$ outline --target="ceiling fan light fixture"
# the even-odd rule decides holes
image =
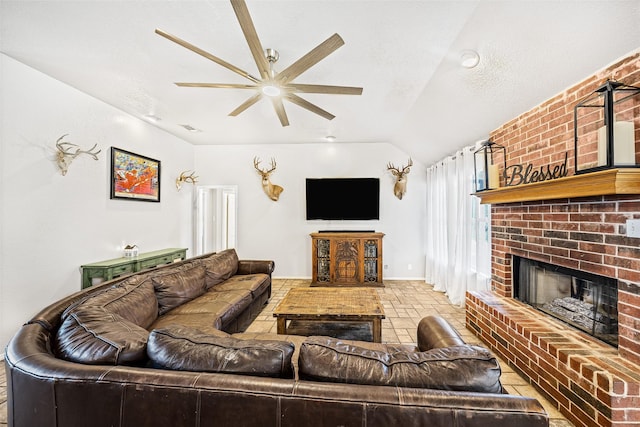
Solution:
[[[279,53],[273,48],[263,49],[248,9],[245,0],[231,0],[231,4],[241,28],[258,70],[260,77],[256,77],[244,70],[223,60],[188,42],[156,28],[155,33],[251,81],[252,84],[194,82],[193,83],[179,82],[174,84],[181,87],[224,88],[250,89],[256,92],[231,112],[228,116],[236,116],[243,112],[266,96],[270,97],[276,114],[283,127],[289,126],[289,122],[283,101],[287,100],[296,105],[331,121],[335,116],[303,98],[297,93],[361,95],[363,88],[356,87],[310,84],[301,84],[293,82],[297,77],[322,60],[344,44],[344,40],[336,33],[332,35],[280,72],[275,71],[274,64],[279,60]]]
[[[281,89],[277,86],[272,84],[269,84],[262,86],[262,93],[270,97],[275,97],[280,95],[281,93]]]
[[[479,64],[480,60],[479,54],[474,50],[463,50],[460,57],[460,62],[463,67],[471,69],[475,67]]]

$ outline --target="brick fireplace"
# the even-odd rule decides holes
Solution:
[[[492,205],[492,290],[488,292],[470,292],[467,296],[467,326],[552,401],[557,402],[559,410],[577,426],[640,426],[640,239],[626,237],[626,219],[640,218],[640,194],[613,195],[608,194],[585,197],[564,196],[532,201],[503,202]],[[607,344],[564,324],[513,298],[512,260],[514,256],[522,257],[608,277],[618,279],[618,347]],[[562,162],[568,152],[569,172],[573,174],[573,107],[581,99],[592,92],[608,78],[636,86],[640,85],[640,52],[635,52],[496,130],[490,136],[492,140],[506,147],[507,164],[532,164],[536,167]],[[636,141],[640,139],[640,120],[636,119]],[[640,118],[640,105],[635,115]]]

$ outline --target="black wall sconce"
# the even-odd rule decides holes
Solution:
[[[638,123],[640,115],[640,88],[623,84],[615,81],[608,80],[605,84],[577,104],[574,109],[575,173],[577,174],[606,169],[617,168],[639,167],[636,154],[636,145],[639,139],[637,134],[640,130]]]
[[[506,169],[506,151],[504,147],[490,140],[481,143],[481,146],[474,153],[475,188],[477,192],[499,188],[500,184],[499,179],[500,175],[499,168],[499,157],[502,156],[503,170],[503,174]]]

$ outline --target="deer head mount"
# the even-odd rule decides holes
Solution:
[[[410,171],[410,167],[413,166],[412,160],[413,159],[409,158],[408,164],[400,168],[395,167],[392,163],[388,163],[387,168],[396,177],[396,181],[394,187],[394,193],[397,198],[401,200],[406,192],[407,176]]]
[[[185,171],[181,173],[180,174],[178,178],[177,178],[175,183],[176,185],[177,190],[180,191],[182,186],[182,183],[190,183],[196,185],[198,176],[194,176],[195,172],[196,171],[190,172],[192,173],[188,175],[186,174],[190,171]]]
[[[96,144],[88,150],[82,150],[75,144],[61,141],[69,134],[64,134],[56,142],[57,153],[56,154],[56,161],[62,175],[65,176],[72,161],[81,154],[86,154],[91,156],[94,160],[98,160],[97,154],[101,153],[101,150],[94,151],[96,148],[97,144]],[[78,147],[73,151],[73,147]]]
[[[276,163],[275,159],[271,158],[271,168],[263,170],[259,168],[260,160],[258,157],[254,157],[253,162],[255,168],[262,177],[262,186],[265,193],[271,200],[276,201],[279,199],[279,195],[283,192],[283,187],[270,183],[270,175],[276,168]]]

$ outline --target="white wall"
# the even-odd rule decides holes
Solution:
[[[21,324],[48,304],[80,289],[80,265],[121,256],[122,243],[136,243],[142,252],[170,247],[191,247],[191,185],[185,186],[181,192],[176,191],[174,181],[180,171],[193,168],[193,146],[152,126],[22,64],[4,55],[0,56],[0,354],[4,352],[5,345]],[[110,146],[135,152],[161,161],[161,203],[109,199]],[[88,148],[96,142],[101,150],[98,162],[87,156],[76,157],[66,176],[61,176],[53,160],[55,140],[68,132],[67,140]]]
[[[401,201],[393,195],[394,178],[386,168],[387,163],[406,164],[409,156],[389,143],[348,144],[337,143],[225,146],[195,146],[195,166],[202,185],[238,185],[238,253],[241,258],[275,259],[275,277],[311,278],[311,240],[309,233],[325,229],[373,229],[386,234],[383,240],[383,263],[389,267],[383,271],[384,278],[424,278],[424,227],[426,187],[426,174],[423,165],[415,164],[409,173],[407,192]],[[381,182],[380,221],[306,221],[305,216],[305,181],[307,177],[321,178],[334,177],[379,177]],[[254,155],[261,158],[263,167],[268,165],[271,157],[277,160],[277,169],[271,174],[271,182],[283,186],[284,190],[277,202],[271,200],[263,193],[259,175],[253,166]]]
[[[16,61],[0,53],[0,355],[10,338],[24,322],[48,304],[80,289],[80,264],[120,257],[123,243],[136,243],[142,252],[163,248],[192,246],[192,185],[185,185],[179,193],[174,188],[175,177],[183,170],[196,170],[200,185],[239,185],[238,225],[238,253],[243,258],[273,259],[276,263],[275,277],[309,277],[311,273],[310,233],[322,229],[374,229],[385,233],[383,248],[385,278],[424,278],[425,169],[417,163],[410,173],[407,193],[401,202],[393,194],[394,177],[386,170],[386,163],[405,164],[409,155],[386,143],[356,144],[332,143],[255,146],[194,146]],[[381,181],[381,217],[380,221],[330,222],[305,220],[304,182],[305,177],[379,177]],[[161,161],[161,203],[109,199],[110,146],[135,152]],[[56,139],[68,133],[66,140],[87,148],[96,143],[101,150],[98,161],[82,155],[73,162],[66,177],[61,176],[54,161]],[[273,156],[279,162],[271,180],[285,189],[278,202],[271,201],[263,192],[252,162],[254,156],[262,157],[264,165]]]

